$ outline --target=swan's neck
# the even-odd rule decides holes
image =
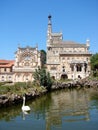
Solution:
[[[25,106],[25,98],[23,98],[23,106]]]

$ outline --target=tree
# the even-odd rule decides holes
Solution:
[[[39,69],[41,68],[36,69],[36,71],[34,73],[34,78],[35,82],[39,84],[40,86],[44,86],[47,90],[51,90],[51,87],[53,82],[51,76],[50,78],[50,73],[45,70],[47,69],[43,68]]]
[[[41,60],[42,66],[43,68],[46,63],[46,52],[43,50],[41,50]]]
[[[93,76],[98,76],[98,53],[97,53],[93,55],[92,54],[91,61],[91,68],[93,71]]]

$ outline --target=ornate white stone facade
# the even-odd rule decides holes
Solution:
[[[39,52],[37,47],[34,48],[26,46],[28,47],[24,48],[21,48],[19,47],[15,54],[15,63],[13,67],[13,71],[14,73],[13,78],[13,82],[24,82],[33,81],[33,73],[35,70],[36,69],[41,66],[40,52]]]
[[[11,60],[12,61],[6,60],[0,60],[0,82],[6,82],[4,81],[15,82],[25,82],[32,81],[34,80],[33,76],[33,72],[39,67],[41,67],[41,54],[39,50],[38,52],[38,47],[33,48],[28,46],[24,48],[18,47],[18,49],[15,54],[15,61]]]
[[[90,43],[89,45],[89,40],[86,41],[86,44],[81,44],[71,41],[63,41],[63,37],[62,33],[53,33],[52,31],[51,16],[48,16],[48,21],[47,38],[47,69],[50,73],[53,78],[57,79],[66,78],[71,79],[84,78],[88,76],[89,76],[91,70],[90,65],[90,61],[91,53],[89,51]]]

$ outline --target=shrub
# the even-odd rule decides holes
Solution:
[[[43,86],[48,90],[50,90],[53,82],[50,76],[50,73],[45,70],[47,69],[43,68],[39,69],[41,68],[39,68],[35,70],[37,71],[34,72],[34,82],[35,82],[41,86]]]

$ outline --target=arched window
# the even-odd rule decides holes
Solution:
[[[6,72],[6,68],[4,68],[5,73]]]
[[[86,73],[87,70],[87,63],[84,64],[85,68],[84,69]]]
[[[62,72],[65,72],[65,66],[62,66]]]
[[[77,70],[78,71],[82,71],[82,68],[80,64],[79,64],[76,66]]]
[[[65,80],[63,79],[68,79],[68,78],[67,74],[63,74],[61,75],[61,79]]]
[[[74,65],[70,65],[71,71],[74,71]]]
[[[1,77],[4,78],[4,76]]]

